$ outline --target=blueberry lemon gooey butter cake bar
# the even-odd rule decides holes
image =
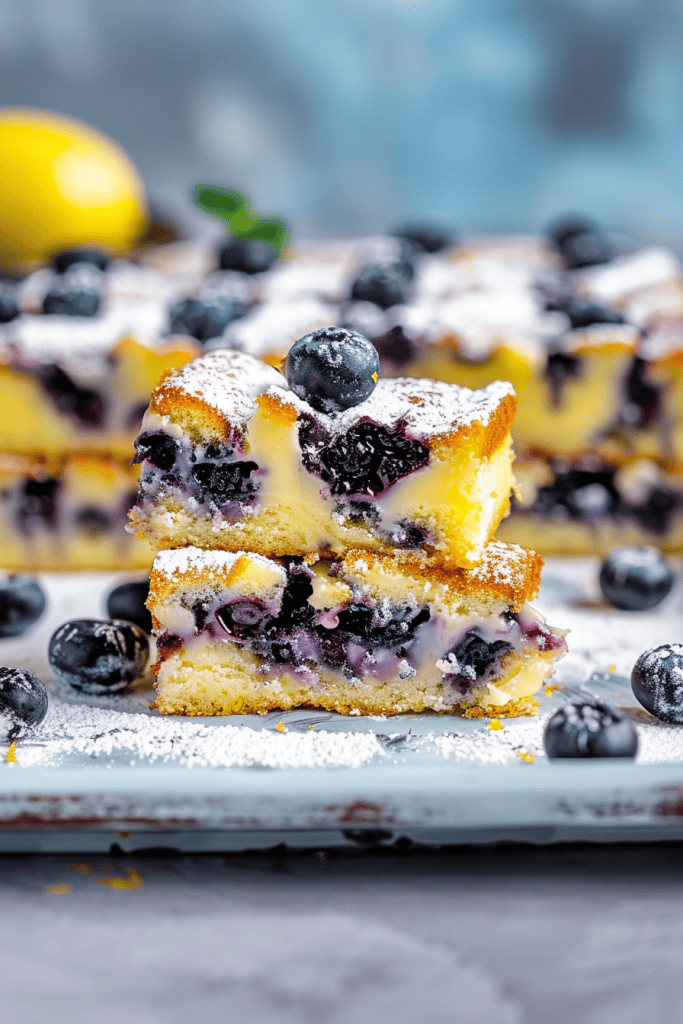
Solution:
[[[512,715],[529,712],[533,696],[565,648],[562,631],[553,630],[525,604],[537,590],[541,561],[531,551],[490,541],[507,509],[513,480],[509,430],[516,402],[510,386],[499,382],[479,391],[422,380],[377,380],[377,353],[363,336],[333,327],[299,339],[287,357],[286,376],[246,354],[220,349],[168,374],[156,388],[136,446],[142,469],[139,499],[131,514],[132,526],[159,550],[153,567],[150,601],[159,643],[157,706],[166,713],[206,714],[265,711],[307,704],[343,711],[386,713],[410,710],[500,707]]]

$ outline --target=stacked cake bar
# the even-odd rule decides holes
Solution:
[[[150,604],[158,643],[156,706],[164,713],[200,714],[259,713],[307,705],[350,713],[381,714],[429,709],[485,714],[491,706],[505,715],[527,713],[534,705],[533,696],[565,648],[563,631],[552,630],[528,604],[538,589],[541,561],[533,552],[491,540],[508,509],[512,481],[510,428],[516,404],[511,385],[498,382],[477,391],[427,380],[380,379],[367,368],[366,381],[350,401],[343,363],[354,346],[369,342],[341,328],[324,329],[299,342],[318,345],[328,363],[301,388],[300,382],[248,354],[220,348],[166,375],[155,389],[135,446],[141,467],[139,496],[130,514],[132,528],[158,551],[151,574]]]

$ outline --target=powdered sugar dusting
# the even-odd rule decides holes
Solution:
[[[320,420],[331,434],[345,432],[364,417],[391,428],[401,421],[410,435],[419,439],[458,430],[478,423],[487,426],[506,396],[515,394],[511,384],[499,381],[477,390],[425,379],[402,378],[378,381],[376,388],[366,400],[338,415],[319,413],[290,390],[282,374],[246,353],[218,348],[183,367],[156,388],[153,407],[167,394],[178,392],[200,398],[238,427],[244,428],[255,410],[255,397],[265,392],[294,407],[299,415],[303,413]]]
[[[16,760],[23,766],[52,765],[67,762],[79,755],[92,759],[111,760],[124,764],[132,759],[146,763],[166,762],[189,767],[238,767],[257,766],[273,768],[304,767],[358,767],[384,755],[384,748],[374,733],[306,731],[301,733],[223,724],[218,720],[164,718],[101,708],[86,703],[69,704],[53,697],[46,719],[19,747]]]
[[[155,390],[152,401],[153,406],[167,396],[174,397],[178,392],[192,397],[199,398],[229,420],[234,426],[243,430],[256,410],[255,398],[272,386],[287,387],[283,377],[276,369],[245,353],[224,349],[212,351],[184,366],[163,381]]]
[[[195,571],[203,574],[224,573],[230,570],[238,559],[244,556],[244,552],[230,552],[218,550],[206,550],[190,546],[182,549],[169,549],[161,551],[156,555],[153,567],[154,570],[166,576],[171,576]],[[248,556],[250,560],[276,570],[281,567],[264,556],[249,552]],[[286,574],[282,571],[283,579]]]

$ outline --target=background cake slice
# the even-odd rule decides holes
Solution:
[[[384,714],[430,710],[471,714],[531,714],[535,709],[533,695],[553,672],[554,661],[565,652],[564,631],[551,628],[529,605],[539,586],[541,561],[535,552],[491,541],[476,568],[447,570],[413,551],[391,555],[354,551],[339,561],[272,560],[250,552],[208,551],[193,547],[159,552],[152,568],[149,603],[156,629],[158,652],[156,705],[162,712],[193,715],[267,712],[306,705],[345,713]]]

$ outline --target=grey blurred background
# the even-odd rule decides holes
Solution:
[[[446,210],[465,231],[536,230],[557,214],[578,210],[598,217],[608,226],[676,245],[683,234],[683,4],[675,0],[355,0],[0,0],[0,105],[46,108],[78,117],[109,133],[129,152],[141,170],[152,199],[191,225],[197,222],[189,198],[192,185],[202,180],[246,191],[258,213],[288,217],[296,236],[350,235],[382,229],[411,213]]]

